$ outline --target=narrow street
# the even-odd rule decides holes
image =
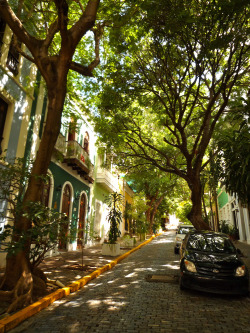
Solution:
[[[58,333],[63,332],[111,332],[115,333],[124,332],[193,332],[212,333],[228,332],[250,332],[250,298],[214,295],[189,291],[180,291],[178,283],[179,265],[179,256],[173,253],[175,231],[169,231],[156,238],[151,242],[129,256],[119,264],[90,283],[80,291],[56,302],[36,315],[27,320],[10,332],[44,332]]]

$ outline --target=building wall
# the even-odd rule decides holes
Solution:
[[[245,241],[250,243],[250,216],[249,211],[250,213],[249,207],[243,204],[238,200],[237,195],[231,195],[226,192],[224,187],[218,191],[218,197],[219,217],[219,221],[226,221],[229,225],[238,229],[239,233],[239,237],[241,241]]]
[[[28,60],[22,59],[20,56],[18,67],[18,74],[14,75],[8,68],[6,64],[8,56],[10,42],[12,37],[12,33],[8,26],[6,26],[2,42],[0,45],[0,98],[8,105],[6,117],[3,130],[3,139],[1,143],[2,152],[1,156],[5,156],[8,163],[10,163],[17,157],[23,158],[25,153],[25,148],[28,131],[28,124],[29,124],[31,108],[34,100],[34,86],[36,78],[36,69]],[[6,211],[6,202],[1,201],[0,204],[0,211],[5,214]],[[0,252],[0,266],[2,267],[5,262],[5,254]],[[0,227],[4,228],[5,221],[2,217],[0,220]]]
[[[91,221],[92,225],[91,227],[94,232],[94,235],[98,236],[102,239],[100,240],[103,241],[108,238],[109,223],[108,223],[107,219],[108,211],[108,207],[105,201],[110,193],[109,191],[108,191],[104,188],[96,183],[94,183],[92,195],[91,216]]]
[[[4,128],[2,144],[1,144],[3,151],[7,149],[6,156],[8,162],[17,157],[25,158],[27,162],[34,159],[39,145],[43,130],[44,122],[46,121],[47,103],[46,89],[40,74],[37,70],[35,66],[25,59],[20,56],[17,75],[13,75],[6,66],[10,41],[11,41],[12,33],[10,29],[6,27],[0,54],[0,96],[8,105],[7,115]],[[88,178],[81,177],[78,172],[65,161],[65,155],[55,150],[48,171],[51,180],[50,191],[49,207],[53,208],[60,212],[62,208],[62,200],[64,187],[68,184],[72,192],[70,200],[70,219],[72,227],[76,228],[75,238],[68,242],[67,247],[68,250],[75,250],[77,245],[77,229],[79,226],[80,196],[84,195],[86,202],[84,241],[85,245],[91,244],[93,236],[97,235],[104,239],[108,232],[109,226],[106,218],[108,211],[105,201],[109,193],[115,191],[119,191],[125,196],[125,200],[130,201],[129,194],[124,192],[123,181],[120,181],[120,189],[117,177],[111,171],[109,181],[111,180],[108,189],[97,183],[92,184],[91,179],[92,175]],[[101,166],[97,164],[96,145],[96,137],[92,127],[85,118],[82,111],[76,105],[72,105],[72,108],[80,118],[77,122],[77,129],[74,141],[83,146],[84,142],[84,137],[87,131],[89,138],[89,148],[88,157],[90,162],[95,168],[95,178],[97,171]],[[69,130],[67,123],[69,123],[70,119],[65,118],[61,121],[67,126],[62,126],[61,131],[65,139],[65,150],[67,145]],[[5,202],[0,202],[0,211],[5,211],[6,207]],[[5,255],[0,258],[0,265],[2,267]],[[124,225],[121,225],[121,232],[125,232]],[[0,220],[0,226],[4,224],[4,220]]]
[[[53,177],[54,186],[53,191],[52,207],[59,212],[61,212],[62,202],[62,195],[65,184],[69,184],[72,191],[70,210],[70,214],[69,219],[70,219],[71,227],[77,230],[78,226],[79,218],[79,201],[82,194],[85,194],[86,200],[86,206],[85,221],[88,222],[88,217],[90,197],[90,186],[86,182],[81,180],[80,177],[69,170],[65,170],[63,166],[54,162],[51,162],[49,168]],[[75,250],[77,245],[76,232],[74,239],[70,241],[67,248],[70,250]],[[85,237],[87,236],[85,231]]]

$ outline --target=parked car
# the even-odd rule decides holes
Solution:
[[[179,253],[179,250],[182,242],[186,235],[189,231],[194,229],[193,225],[181,224],[180,224],[177,230],[175,240],[174,253],[177,254]]]
[[[235,294],[248,295],[248,288],[249,280],[248,269],[240,257],[241,253],[234,245],[226,234],[210,231],[192,231],[188,233],[183,241],[180,251],[181,260],[180,263],[180,289],[188,288],[208,292],[226,294]]]

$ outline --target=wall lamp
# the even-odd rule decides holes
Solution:
[[[79,200],[80,196],[80,194],[76,194],[74,198],[74,202],[75,201]]]
[[[58,185],[56,188],[57,193],[58,192],[62,190],[62,185]]]

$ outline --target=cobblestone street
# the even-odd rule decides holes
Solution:
[[[124,332],[199,332],[206,333],[211,332],[215,333],[226,332],[250,332],[250,298],[204,294],[192,291],[180,291],[178,283],[179,263],[179,256],[173,253],[175,231],[169,231],[156,238],[151,242],[129,256],[112,269],[91,282],[80,291],[56,302],[44,310],[24,322],[10,332],[49,332],[53,333],[60,332],[111,332],[115,333]],[[153,276],[151,282],[149,276]],[[163,278],[167,275],[168,279]]]

